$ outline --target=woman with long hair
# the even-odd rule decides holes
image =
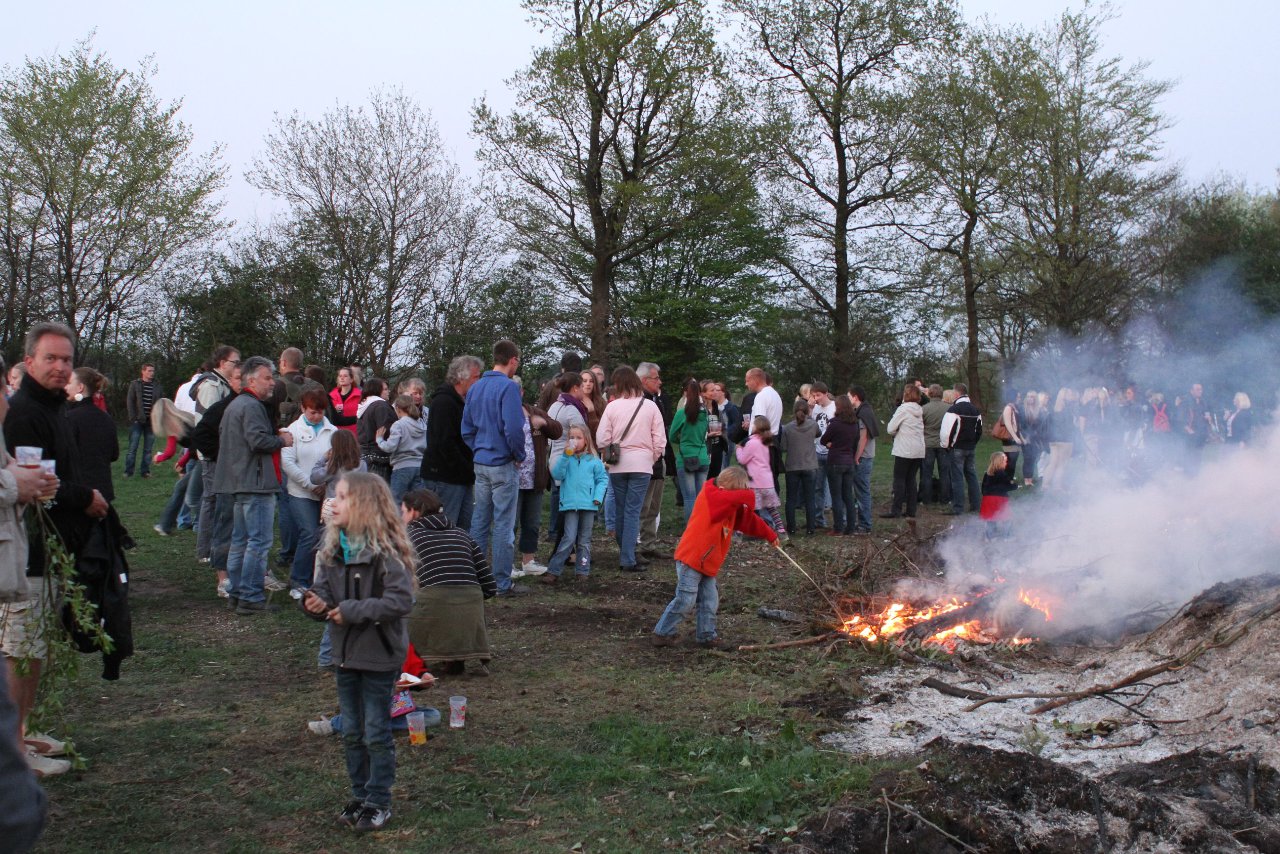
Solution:
[[[609,472],[610,485],[614,494],[617,539],[619,550],[620,570],[630,572],[642,571],[647,568],[647,562],[636,554],[641,512],[655,463],[663,456],[667,442],[665,424],[657,405],[644,397],[644,389],[635,370],[625,365],[614,370],[611,379],[614,396],[606,407],[596,438]],[[620,447],[616,461],[610,463],[608,459],[609,446],[616,443]]]
[[[1061,491],[1065,485],[1065,478],[1078,436],[1078,409],[1079,395],[1073,388],[1063,386],[1058,390],[1052,412],[1048,414],[1046,432],[1048,436],[1050,456],[1043,475],[1043,483],[1046,489],[1052,491]]]
[[[336,385],[329,393],[331,408],[327,416],[332,424],[355,435],[358,421],[358,414],[361,401],[361,389],[356,385],[352,368],[345,366],[338,368],[336,378]]]
[[[677,472],[677,481],[684,500],[684,516],[686,523],[692,512],[696,498],[707,478],[710,461],[707,440],[709,420],[703,405],[701,386],[696,380],[690,379],[685,386],[681,407],[676,412],[667,436],[674,449]]]

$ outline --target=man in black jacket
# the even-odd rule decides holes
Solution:
[[[672,559],[672,554],[659,549],[657,541],[659,516],[661,511],[665,475],[669,472],[675,473],[673,443],[668,442],[664,455],[654,463],[652,475],[642,507],[639,540],[639,563],[647,563],[646,559]],[[673,418],[666,398],[662,391],[662,383],[659,365],[649,362],[641,362],[636,370],[644,390],[644,397],[654,402],[662,415],[665,431],[669,431]]]
[[[965,496],[967,491],[969,511],[977,512],[981,503],[980,485],[976,474],[976,446],[983,433],[981,412],[968,396],[967,387],[964,383],[956,383],[954,389],[958,396],[955,402],[944,416],[940,434],[941,445],[951,448],[951,479],[952,501],[950,515],[963,514],[965,507]]]
[[[39,448],[43,459],[55,459],[59,486],[47,514],[65,545],[73,555],[81,546],[94,519],[105,518],[110,508],[105,496],[82,482],[80,456],[65,411],[66,396],[64,388],[72,372],[74,353],[74,332],[59,323],[41,323],[34,325],[26,337],[24,363],[28,371],[16,393],[9,399],[9,411],[4,422],[4,442],[11,455],[19,447]],[[3,652],[10,664],[10,683],[23,725],[35,701],[41,666],[48,649],[39,632],[47,602],[38,594],[28,601],[3,606]],[[43,542],[37,536],[30,541],[27,574],[36,590],[44,591],[43,579],[46,556]],[[61,773],[69,768],[69,762],[50,766],[47,757],[35,756],[48,766],[45,773]]]
[[[163,396],[162,390],[154,380],[155,372],[154,365],[147,363],[142,365],[139,379],[132,380],[127,393],[127,413],[131,425],[128,451],[126,457],[124,469],[124,477],[131,477],[134,471],[136,455],[140,441],[143,447],[139,471],[143,478],[149,478],[154,437],[151,426],[151,411],[156,401]]]
[[[427,431],[427,447],[422,461],[421,474],[425,487],[435,493],[443,505],[444,511],[453,524],[464,531],[470,531],[473,506],[473,487],[475,480],[472,451],[462,438],[462,420],[466,393],[480,377],[485,364],[477,357],[463,354],[450,362],[444,383],[436,389],[431,398]]]
[[[204,533],[207,537],[207,556],[201,557],[202,562],[209,562],[217,575],[217,595],[222,598],[229,598],[230,583],[227,568],[233,521],[232,495],[228,494],[217,494],[211,482],[205,497],[210,503],[211,511],[206,519],[202,512],[201,523],[209,528]],[[225,410],[241,391],[242,369],[237,366],[230,370],[227,378],[232,394],[218,401],[208,408],[191,432],[188,441],[192,450],[198,452],[205,469],[215,473],[220,445],[220,427]]]

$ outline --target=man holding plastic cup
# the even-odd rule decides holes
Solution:
[[[79,452],[65,414],[66,386],[74,363],[74,333],[60,323],[38,323],[26,335],[24,364],[28,373],[9,401],[9,411],[4,421],[5,446],[14,455],[19,447],[40,450],[42,460],[55,460],[56,486],[46,480],[40,499],[46,500],[48,518],[71,554],[77,552],[94,519],[106,517],[110,506],[100,492],[81,483]],[[30,541],[27,568],[29,599],[0,605],[2,621],[0,649],[9,661],[11,690],[19,711],[20,725],[29,764],[40,775],[64,773],[70,764],[55,757],[66,749],[62,742],[51,736],[25,732],[25,719],[34,705],[40,670],[48,649],[40,632],[42,615],[49,605],[43,578],[46,559],[43,540]]]

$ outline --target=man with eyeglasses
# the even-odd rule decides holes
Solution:
[[[241,362],[240,352],[234,347],[223,344],[215,350],[211,359],[215,367],[198,378],[188,393],[195,402],[196,413],[202,417],[207,410],[219,401],[236,393],[228,379]],[[203,488],[197,530],[196,554],[199,561],[208,563],[211,559],[216,502],[214,487],[216,476],[216,461],[200,452],[201,474]]]

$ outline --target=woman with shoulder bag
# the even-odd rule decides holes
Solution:
[[[663,456],[667,442],[665,426],[660,410],[652,401],[645,399],[643,387],[634,369],[621,365],[611,376],[614,395],[605,409],[597,435],[597,444],[608,470],[615,503],[620,569],[629,572],[644,571],[648,563],[636,555],[641,512],[654,464]]]

